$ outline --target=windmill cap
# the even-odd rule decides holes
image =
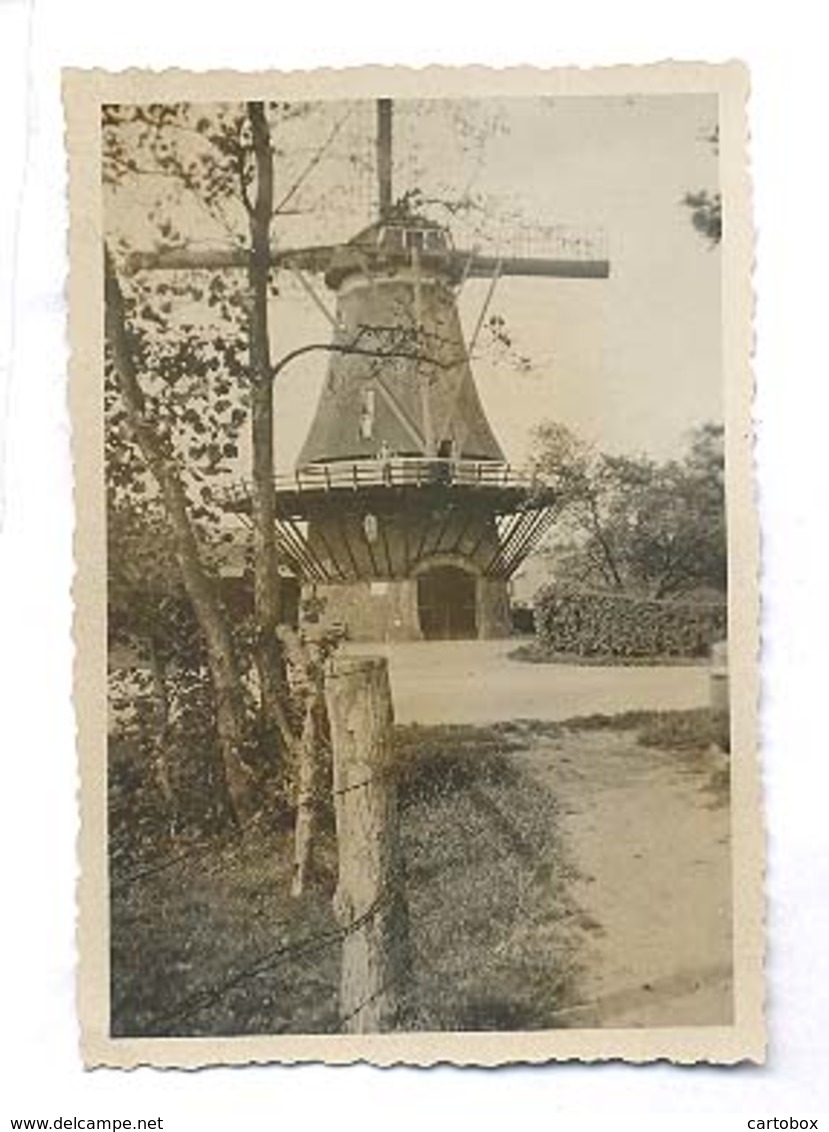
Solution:
[[[416,254],[425,269],[431,273],[438,272],[450,278],[456,269],[453,244],[447,228],[425,217],[409,214],[393,214],[365,228],[334,252],[324,279],[328,287],[336,291],[348,276],[379,271],[393,271],[397,268],[411,265]]]

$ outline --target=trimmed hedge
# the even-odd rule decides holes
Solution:
[[[535,627],[539,647],[549,653],[596,657],[703,657],[708,655],[712,644],[726,636],[727,610],[724,602],[681,602],[651,599],[610,592],[589,591],[549,585],[539,592],[535,600]]]

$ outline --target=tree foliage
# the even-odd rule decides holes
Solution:
[[[685,193],[683,200],[684,206],[689,209],[693,226],[712,247],[719,245],[722,239],[723,231],[722,196],[720,192],[710,192],[704,189]],[[704,139],[716,154],[719,149],[719,128],[715,127]]]
[[[722,206],[721,193],[711,194],[704,190],[694,192],[688,192],[684,198],[684,205],[690,209],[693,227],[712,245],[718,245],[722,238]]]
[[[535,465],[540,477],[558,492],[561,515],[555,542],[549,552],[556,579],[662,599],[703,591],[724,593],[727,579],[723,433],[722,426],[708,423],[695,430],[681,459],[659,462],[644,456],[620,456],[597,452],[560,424],[547,421],[535,431]]]
[[[268,258],[274,198],[270,125],[263,103],[204,109],[187,105],[108,108],[104,115],[103,173],[111,199],[132,192],[132,204],[112,209],[109,239],[120,250],[122,278],[132,242],[146,240],[139,222],[149,223],[156,247],[186,247],[204,231],[220,230],[231,244],[249,249],[248,270],[225,273],[189,270],[169,275],[140,274],[122,286],[115,257],[107,251],[106,305],[110,384],[108,434],[111,510],[135,514],[142,498],[159,499],[174,551],[173,560],[202,638],[215,699],[215,718],[231,809],[238,820],[255,804],[250,759],[254,721],[247,716],[244,678],[251,665],[251,649],[241,650],[222,602],[214,552],[228,539],[220,504],[221,480],[238,454],[240,429],[251,419],[254,460],[254,551],[257,626],[247,638],[258,666],[259,724],[291,746],[286,703],[278,697],[280,646],[276,637],[277,579],[273,523],[272,380],[266,309],[271,282]],[[268,107],[274,118],[290,116],[295,109]],[[169,670],[156,664],[158,689]],[[142,178],[149,178],[150,198],[143,194]]]

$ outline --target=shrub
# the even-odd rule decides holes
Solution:
[[[553,653],[592,657],[705,657],[712,644],[726,635],[727,613],[725,602],[683,602],[652,599],[611,592],[589,591],[550,585],[540,591],[535,600],[535,627],[540,648]]]

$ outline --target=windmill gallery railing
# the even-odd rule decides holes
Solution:
[[[342,461],[306,466],[292,473],[276,475],[275,484],[277,494],[290,496],[333,491],[354,491],[372,487],[429,487],[438,486],[516,489],[531,496],[546,492],[544,484],[534,472],[515,468],[507,463],[434,457],[390,457],[352,461]],[[248,479],[242,479],[227,489],[224,498],[228,509],[242,509],[250,502],[252,487]]]
[[[557,493],[532,471],[515,468],[503,461],[421,457],[390,457],[306,465],[292,474],[275,476],[277,536],[286,564],[308,582],[339,582],[409,577],[414,569],[437,555],[458,553],[476,558],[478,571],[484,576],[508,578],[549,529],[557,514]],[[229,487],[224,498],[225,508],[248,523],[252,507],[252,485],[244,479]],[[398,539],[389,535],[384,517],[399,509],[402,495],[406,497],[407,522]],[[321,514],[330,516],[325,526],[317,521]],[[315,534],[309,531],[317,519]]]

